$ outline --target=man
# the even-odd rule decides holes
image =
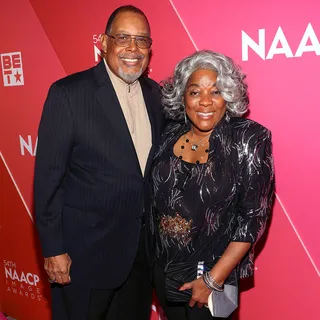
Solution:
[[[154,81],[143,76],[148,65],[151,43],[149,22],[143,12],[134,6],[123,6],[114,11],[108,21],[105,34],[101,38],[104,59],[95,67],[59,80],[51,86],[44,108],[39,128],[35,175],[35,199],[36,221],[45,260],[45,269],[53,286],[53,319],[62,320],[64,310],[70,320],[104,320],[109,309],[108,319],[148,319],[150,314],[151,296],[150,276],[146,254],[144,225],[145,217],[150,211],[148,176],[152,157],[159,141],[163,122],[158,85]]]

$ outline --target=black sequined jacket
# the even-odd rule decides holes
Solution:
[[[151,217],[151,230],[155,237],[155,259],[166,267],[170,262],[192,261],[213,259],[221,256],[230,242],[249,242],[253,245],[238,267],[240,277],[247,277],[253,274],[254,245],[265,231],[272,205],[274,190],[274,169],[272,151],[271,135],[270,131],[252,120],[225,116],[211,134],[209,141],[210,145],[207,164],[194,164],[188,163],[176,156],[173,152],[173,147],[179,137],[190,130],[190,124],[172,123],[168,125],[163,135],[161,146],[154,158],[152,176],[154,214]]]

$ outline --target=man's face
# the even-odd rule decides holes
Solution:
[[[122,47],[115,44],[115,39],[104,35],[101,38],[102,49],[105,53],[106,62],[113,73],[127,83],[132,83],[139,78],[141,74],[145,71],[148,65],[149,59],[150,48],[142,49],[137,46],[133,39],[128,47]],[[118,34],[128,34],[134,36],[150,36],[148,24],[143,15],[131,12],[121,12],[116,17],[113,22],[110,35],[114,36]]]

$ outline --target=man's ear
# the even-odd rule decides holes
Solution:
[[[101,49],[104,54],[106,54],[107,50],[107,45],[108,39],[107,35],[103,33],[102,35],[101,33],[100,41],[101,45]]]

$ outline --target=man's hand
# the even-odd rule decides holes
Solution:
[[[49,281],[51,282],[55,282],[63,285],[71,282],[71,279],[69,274],[72,261],[71,260],[71,259],[67,253],[60,255],[46,258],[45,257],[44,268],[47,273],[49,277]]]
[[[211,290],[207,288],[202,278],[202,277],[189,283],[185,283],[179,290],[181,291],[189,289],[192,289],[192,296],[189,302],[189,306],[192,307],[196,304],[201,308],[203,305],[207,305],[208,303],[208,298],[211,292]]]

